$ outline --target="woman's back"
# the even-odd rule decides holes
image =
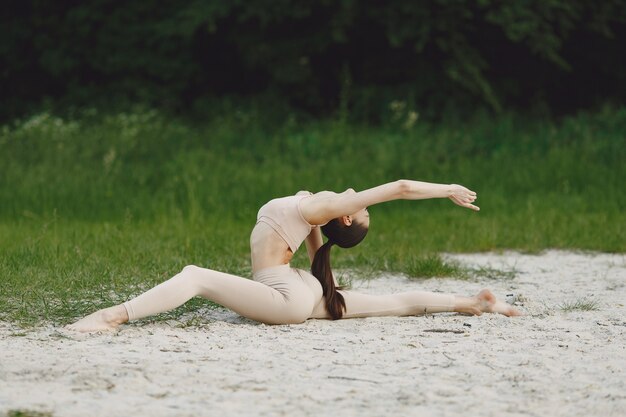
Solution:
[[[257,215],[257,222],[251,234],[250,239],[252,266],[254,272],[270,267],[289,263],[294,253],[299,247],[315,226],[308,223],[302,215],[300,208],[300,202],[305,198],[311,197],[311,193],[297,195],[274,199],[262,206]]]

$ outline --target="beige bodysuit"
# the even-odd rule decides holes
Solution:
[[[309,272],[301,269],[291,268],[289,263],[262,269],[253,273],[253,280],[192,265],[186,267],[177,275],[124,304],[131,321],[176,308],[195,296],[200,296],[228,308],[245,317],[269,324],[300,323],[310,318],[329,319],[325,306],[320,282]],[[381,316],[401,316],[452,311],[454,306],[454,295],[415,291],[384,295],[372,295],[340,290],[346,303],[346,311],[342,318]],[[257,216],[257,223],[267,223],[287,243],[292,252],[296,251],[315,226],[308,223],[300,212],[300,202],[307,195],[298,195],[271,200],[260,209]]]

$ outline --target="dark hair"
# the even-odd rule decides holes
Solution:
[[[337,219],[334,219],[321,227],[322,232],[329,240],[319,248],[314,257],[311,268],[312,274],[320,281],[323,291],[327,310],[334,321],[340,319],[343,315],[346,309],[344,297],[336,290],[344,287],[336,287],[330,265],[330,249],[334,243],[343,248],[349,248],[355,246],[363,240],[367,234],[368,228],[361,224],[354,222],[349,226],[345,225]]]

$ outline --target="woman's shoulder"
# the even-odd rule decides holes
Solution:
[[[306,196],[313,195],[313,193],[309,191],[305,190],[301,190],[296,193],[295,196]]]
[[[336,192],[324,190],[313,194],[314,196],[325,197],[334,196],[338,194]]]
[[[337,193],[330,191],[325,190],[313,193],[313,192],[306,190],[301,190],[294,195],[297,196],[310,196],[318,198],[330,197],[333,196],[338,195]]]
[[[330,220],[324,215],[325,211],[325,207],[337,198],[340,194],[327,190],[308,194],[307,195],[301,194],[301,198],[298,203],[298,207],[301,215],[310,225],[325,225]]]

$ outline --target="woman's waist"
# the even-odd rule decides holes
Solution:
[[[250,238],[251,258],[252,262],[253,272],[272,267],[289,264],[293,256],[293,253],[288,245],[270,226],[263,223],[259,223],[254,228]]]
[[[282,264],[267,266],[263,266],[258,269],[253,271],[253,279],[258,280],[265,278],[280,275],[285,275],[290,273],[294,270],[289,263]]]

